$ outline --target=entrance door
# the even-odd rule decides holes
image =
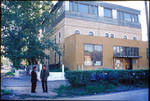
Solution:
[[[123,69],[132,69],[132,59],[123,59]]]

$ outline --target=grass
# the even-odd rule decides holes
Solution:
[[[70,85],[60,85],[60,87],[56,89],[54,89],[54,93],[55,91],[58,95],[55,97],[67,97],[80,96],[89,95],[102,94],[114,92],[119,92],[124,91],[133,90],[141,88],[147,88],[149,86],[148,83],[149,82],[144,82],[131,85],[132,84],[121,84],[113,85],[113,84],[106,81],[104,81],[104,82],[100,84],[95,84],[97,83],[93,84],[84,86],[80,87],[82,86],[78,87],[73,87]]]
[[[9,90],[1,89],[1,95],[8,95],[13,93],[13,90]]]
[[[34,96],[27,94],[21,94],[23,95],[19,95],[19,99],[32,98],[52,98],[54,97],[44,96]]]

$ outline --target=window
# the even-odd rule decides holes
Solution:
[[[121,12],[121,20],[124,20],[124,14],[125,13]]]
[[[78,9],[78,3],[75,2],[74,5],[74,11],[76,11],[77,13]]]
[[[92,36],[94,35],[93,32],[89,32],[89,35]]]
[[[136,59],[132,59],[132,64],[135,64],[136,63]]]
[[[106,32],[105,37],[109,37],[109,34],[107,33]]]
[[[59,55],[59,65],[60,63],[60,53]]]
[[[116,56],[117,56],[117,52],[115,51],[117,51],[117,47],[115,45],[113,48],[113,55]]]
[[[120,16],[120,11],[117,11],[117,18],[120,19],[121,19]]]
[[[76,2],[72,1],[74,2],[70,1],[69,4],[69,10],[72,11],[80,12],[89,14],[93,14],[98,15],[98,6],[91,5],[89,4],[85,4]]]
[[[117,18],[123,20],[130,21],[138,23],[138,15],[134,14],[132,14],[120,11],[117,11]]]
[[[95,6],[95,15],[98,15],[98,8],[99,7]]]
[[[55,36],[55,45],[56,43],[56,34]]]
[[[138,17],[139,16],[135,15],[135,22],[138,23]]]
[[[127,36],[124,36],[123,39],[127,39]]]
[[[69,2],[69,10],[73,11],[73,2]]]
[[[59,31],[59,42],[60,44],[61,33]]]
[[[56,51],[55,53],[55,65],[56,63]]]
[[[109,36],[112,38],[114,38],[114,35],[112,34]]]
[[[135,22],[135,18],[133,14],[132,17],[132,22]]]
[[[137,40],[137,38],[135,37],[133,37],[133,40]]]
[[[117,56],[121,55],[120,54],[120,49],[118,45],[117,47]]]
[[[124,13],[124,19],[127,21],[131,21],[131,14],[127,13]]]
[[[89,44],[85,44],[84,47],[84,65],[89,66],[102,66],[102,45],[97,45]]]
[[[112,11],[113,10],[109,9],[104,8],[104,16],[107,17],[112,17]]]
[[[80,32],[81,31],[77,30],[76,29],[75,34],[80,34]]]
[[[92,10],[94,10],[92,5],[91,7],[90,5],[90,14],[94,14],[94,11]]]
[[[79,4],[79,11],[85,13],[89,13],[89,9],[88,5],[83,4]]]
[[[124,57],[135,56],[139,56],[139,48],[137,47],[126,47],[118,46],[114,46],[113,49],[113,55],[119,57]]]

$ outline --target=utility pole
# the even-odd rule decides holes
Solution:
[[[148,62],[149,60],[149,28],[148,15],[147,2],[146,0],[145,1],[145,7],[146,19],[147,28],[147,32],[148,44],[148,51],[147,49],[148,53]],[[148,63],[148,65],[149,65],[149,64]]]

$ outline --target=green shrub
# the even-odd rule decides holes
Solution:
[[[96,93],[100,93],[104,91],[106,87],[105,85],[87,85],[86,88],[87,92],[88,92],[92,94]]]
[[[66,87],[64,85],[60,85],[58,89],[60,90],[64,90]]]
[[[108,81],[108,82],[113,84],[114,85],[118,85],[119,83],[124,84],[133,84],[142,82],[150,80],[149,79],[149,70],[91,70],[87,71],[88,70],[84,71],[67,71],[65,74],[65,76],[68,81],[72,86],[76,86],[77,87],[89,85],[93,84],[93,82],[98,84],[102,84],[104,81]]]
[[[16,74],[12,72],[9,72],[5,73],[5,75],[14,75]]]
[[[49,72],[62,72],[62,68],[60,67],[61,68],[52,69],[50,70],[49,68]],[[68,71],[68,68],[66,67],[64,67],[64,72]]]
[[[13,92],[13,90],[9,90],[1,89],[1,94],[4,95],[12,94]]]
[[[87,91],[81,91],[80,90],[79,95],[84,95],[88,94]]]

